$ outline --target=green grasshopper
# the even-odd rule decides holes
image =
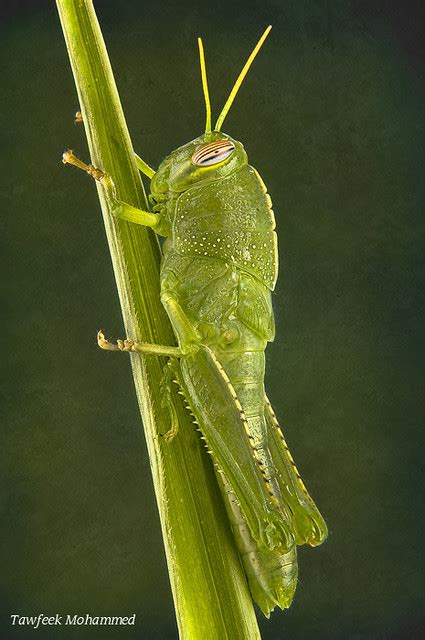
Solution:
[[[211,110],[202,40],[198,39],[202,83],[206,107],[206,132],[174,151],[164,159],[156,172],[137,156],[138,167],[150,180],[152,212],[140,210],[116,199],[112,179],[101,171],[80,161],[70,152],[64,153],[64,161],[78,166],[103,183],[113,204],[113,213],[119,218],[149,227],[165,238],[161,268],[161,298],[177,337],[178,347],[154,345],[126,340],[111,344],[99,331],[98,342],[103,349],[169,355],[169,368],[188,404],[214,462],[235,538],[253,598],[267,617],[277,604],[280,608],[290,607],[297,581],[296,544],[319,545],[327,536],[326,524],[309,495],[293,461],[264,389],[265,347],[274,337],[274,318],[270,296],[276,284],[278,260],[274,216],[270,197],[258,172],[249,163],[243,145],[221,131],[224,120],[249,69],[272,27],[268,27],[246,62],[215,124],[211,128]],[[167,440],[177,434],[171,429]]]

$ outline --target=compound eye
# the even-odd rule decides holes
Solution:
[[[204,145],[195,151],[191,159],[192,163],[198,166],[208,166],[217,164],[227,159],[235,150],[235,144],[229,140],[219,140]]]

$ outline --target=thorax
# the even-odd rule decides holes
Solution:
[[[232,263],[236,266],[253,274],[270,289],[274,288],[277,275],[277,243],[274,216],[271,206],[271,200],[259,175],[253,167],[246,166],[224,179],[203,183],[198,186],[194,186],[168,201],[168,213],[172,226],[172,235],[166,247],[185,257],[212,258]]]

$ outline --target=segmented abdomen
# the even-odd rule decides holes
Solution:
[[[214,353],[223,367],[236,395],[235,402],[240,403],[243,414],[245,427],[254,456],[268,492],[275,503],[276,509],[284,515],[287,522],[292,521],[292,512],[282,497],[277,477],[277,473],[269,447],[265,409],[265,391],[264,387],[265,357],[264,350],[228,351],[217,349]],[[286,552],[278,554],[264,549],[260,549],[253,539],[232,489],[225,476],[219,474],[219,480],[222,485],[228,514],[234,536],[244,567],[253,597],[267,618],[276,605],[283,609],[290,607],[296,587],[298,574],[297,552],[295,545]]]
[[[239,506],[229,484],[224,476],[218,474],[218,478],[222,488],[226,507],[235,540],[245,571],[251,592],[255,601],[260,607],[267,618],[276,605],[282,609],[290,607],[296,589],[298,574],[297,552],[295,546],[286,553],[278,554],[264,550],[260,550],[253,539]]]

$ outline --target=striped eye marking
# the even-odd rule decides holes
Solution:
[[[229,157],[235,149],[235,144],[229,140],[219,140],[204,145],[195,151],[191,160],[193,164],[200,166],[210,166],[221,162]]]

